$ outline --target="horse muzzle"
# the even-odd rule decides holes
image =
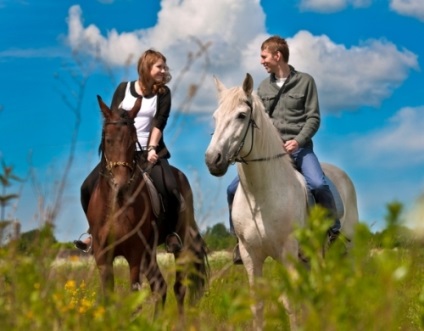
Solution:
[[[211,175],[219,177],[225,175],[227,171],[230,164],[229,160],[220,153],[214,153],[207,151],[205,155],[205,162]]]

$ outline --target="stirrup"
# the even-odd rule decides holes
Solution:
[[[180,237],[176,232],[173,232],[167,236],[165,240],[165,247],[167,252],[170,253],[177,253],[181,251],[183,246],[183,245],[182,241]],[[172,244],[168,242],[168,241],[173,238],[175,238],[177,239],[177,243],[172,243]]]
[[[76,248],[77,248],[85,253],[87,253],[91,250],[93,242],[92,237],[92,235],[88,233],[82,233],[78,239],[79,240],[74,240],[73,242]],[[85,244],[82,240],[81,240],[84,235],[88,235],[88,238],[90,238],[90,245]],[[87,248],[83,249],[80,245],[80,243],[81,243],[87,246]]]

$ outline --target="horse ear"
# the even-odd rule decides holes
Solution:
[[[248,73],[247,73],[243,83],[243,89],[246,94],[246,95],[250,97],[253,91],[253,80],[252,76]]]
[[[99,105],[99,106],[105,118],[109,117],[110,111],[109,107],[103,102],[102,98],[98,95],[97,96],[98,101]]]
[[[213,76],[216,88],[217,88],[218,93],[220,93],[225,90],[226,90],[226,88],[224,84],[215,76]]]
[[[141,107],[142,99],[143,98],[137,98],[132,109],[129,112],[129,114],[130,118],[134,119],[139,111]]]

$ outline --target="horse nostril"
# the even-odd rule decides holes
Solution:
[[[216,158],[215,163],[216,164],[220,163],[220,162],[222,158],[221,152],[220,154],[219,152]]]

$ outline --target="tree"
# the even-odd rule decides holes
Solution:
[[[5,212],[6,208],[10,201],[19,197],[19,194],[7,194],[6,192],[7,188],[11,186],[14,181],[23,181],[13,173],[13,166],[7,166],[3,159],[2,162],[2,169],[3,173],[0,173],[0,183],[2,187],[1,191],[0,200],[0,243],[2,243],[4,230],[12,221],[10,220],[6,220],[5,216]]]
[[[13,181],[23,181],[13,173],[13,166],[7,166],[3,159],[2,162],[2,167],[3,173],[0,173],[0,181],[2,188],[2,193],[0,196],[0,221],[6,221],[5,216],[5,211],[6,207],[12,199],[16,199],[20,196],[16,194],[6,194],[6,189],[12,185]]]

